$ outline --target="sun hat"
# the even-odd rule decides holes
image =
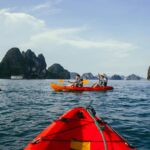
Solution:
[[[99,73],[98,75],[105,77],[105,74],[103,73]]]

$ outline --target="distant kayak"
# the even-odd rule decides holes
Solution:
[[[68,86],[59,85],[54,83],[51,83],[50,86],[54,91],[104,91],[111,90],[114,88],[111,86],[105,86],[91,87],[82,87]]]
[[[96,114],[94,109],[90,107],[86,108],[81,107],[77,107],[72,109],[68,111],[56,120],[51,124],[34,139],[27,146],[24,150],[136,150],[136,148],[129,145],[127,141],[122,137],[113,129],[105,122],[100,118],[95,115]]]

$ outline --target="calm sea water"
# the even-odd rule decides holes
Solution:
[[[140,150],[150,150],[150,82],[146,81],[111,81],[108,83],[116,88],[112,91],[104,92],[92,92],[74,93],[54,92],[50,89],[49,84],[53,80],[0,80],[0,88],[4,90],[0,92],[0,150],[20,150],[24,148],[27,144],[30,141],[54,120],[59,116],[69,109],[73,107],[80,106],[87,106],[92,99],[93,101],[93,106],[96,111],[98,116],[100,116],[107,122],[117,131],[128,140],[131,144],[136,146]],[[54,79],[53,82],[57,82]]]

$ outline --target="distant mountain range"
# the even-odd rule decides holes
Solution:
[[[15,47],[7,51],[7,52],[4,57],[0,63],[0,78],[8,79],[15,76],[22,76],[22,78],[29,79],[74,79],[77,73],[73,72],[70,72],[62,67],[61,65],[56,63],[51,66],[47,68],[47,66],[44,55],[43,54],[39,54],[37,57],[35,54],[32,50],[29,49],[25,52],[21,52],[19,48],[15,48]],[[108,78],[112,80],[139,80],[144,79],[138,75],[132,74],[128,76],[127,77],[115,74],[113,76],[109,77]],[[90,72],[88,73],[84,73],[82,76],[82,78],[87,79],[97,79],[97,76],[95,76]],[[150,69],[149,67],[148,76],[147,78],[150,79]]]
[[[140,80],[145,79],[137,75],[133,74],[130,75],[126,77],[122,75],[120,75],[114,74],[116,75],[108,76],[109,81],[110,80]],[[98,79],[98,77],[93,75],[92,73],[84,73],[82,76],[82,78],[87,79],[92,79],[93,80]],[[76,74],[78,73],[73,73],[75,72],[71,73],[70,74],[71,79],[74,79]]]

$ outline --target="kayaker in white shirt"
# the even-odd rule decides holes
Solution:
[[[98,83],[94,83],[92,87],[103,86],[107,86],[108,79],[106,75],[103,73],[99,73],[98,76],[99,82]]]

